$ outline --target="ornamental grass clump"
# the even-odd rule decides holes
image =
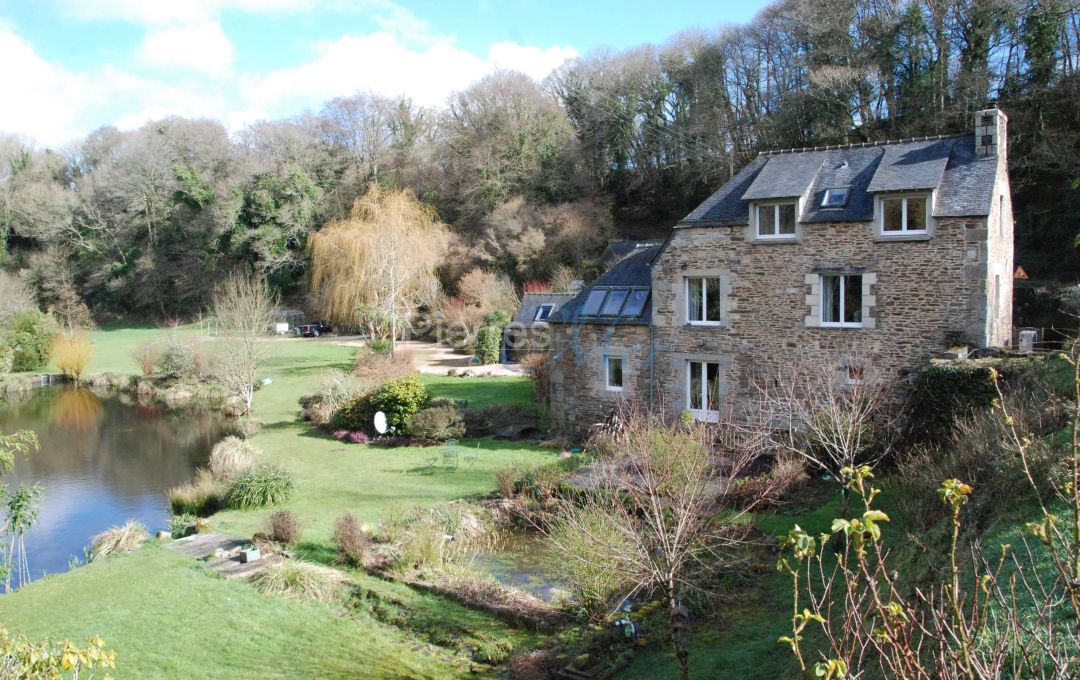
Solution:
[[[261,594],[312,600],[332,604],[340,598],[343,587],[348,581],[343,574],[334,569],[298,560],[288,560],[278,563],[269,565],[250,578],[250,582]]]
[[[229,487],[208,469],[197,469],[194,480],[168,489],[166,493],[169,502],[170,512],[175,515],[189,514],[203,517],[212,514],[225,506],[225,498]]]
[[[236,477],[229,489],[227,498],[229,507],[243,509],[262,507],[284,503],[290,498],[295,489],[295,485],[289,473],[282,467],[267,463],[261,463]]]
[[[236,436],[228,436],[213,447],[209,462],[210,470],[215,477],[225,482],[231,481],[254,466],[260,451],[248,442]]]
[[[88,560],[91,561],[121,553],[131,552],[140,546],[149,536],[147,528],[134,520],[130,520],[121,526],[111,528],[93,537],[88,550]]]

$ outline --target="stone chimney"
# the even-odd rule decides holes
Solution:
[[[977,155],[981,157],[995,155],[1005,159],[1007,155],[1007,116],[997,108],[993,108],[975,112],[975,146]]]

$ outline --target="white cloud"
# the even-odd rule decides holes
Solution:
[[[419,105],[431,106],[443,104],[451,92],[462,89],[497,69],[517,69],[539,80],[565,61],[578,55],[572,47],[535,48],[508,43],[493,45],[484,59],[444,41],[419,50],[407,48],[395,35],[381,32],[363,36],[351,36],[320,45],[318,57],[305,64],[272,72],[264,76],[245,78],[241,95],[250,107],[280,115],[306,107],[314,107],[331,98],[365,90],[388,96],[406,95]]]
[[[0,91],[4,91],[4,104],[0,106],[0,131],[22,134],[37,139],[60,143],[74,138],[80,134],[79,119],[86,103],[95,99],[89,84],[76,75],[43,60],[26,41],[9,31],[0,31],[0,63],[7,65],[0,74]]]
[[[103,124],[132,129],[148,121],[171,115],[217,119],[234,130],[258,120],[296,115],[307,109],[317,109],[330,99],[367,90],[386,96],[405,96],[422,106],[441,106],[453,91],[461,90],[497,69],[514,69],[540,79],[578,52],[568,46],[541,48],[509,43],[494,44],[483,57],[456,47],[451,37],[434,35],[424,23],[400,14],[399,35],[385,31],[344,37],[318,44],[314,56],[307,62],[260,75],[233,72],[234,50],[214,19],[187,26],[151,27],[136,57],[160,69],[137,74],[115,66],[79,70],[48,61],[15,32],[0,27],[0,62],[9,66],[0,70],[0,92],[4,92],[4,104],[0,106],[0,132],[22,134],[53,147],[77,139]],[[256,0],[227,0],[234,4]],[[299,0],[274,0],[280,4]]]
[[[204,21],[197,23],[176,27],[152,29],[146,34],[136,56],[146,64],[157,68],[191,70],[209,74],[224,74],[230,70],[235,56],[233,46],[217,21]]]
[[[317,0],[55,0],[69,16],[83,20],[114,19],[146,26],[180,23],[185,24],[216,18],[222,10],[232,9],[247,12],[291,12],[306,11],[314,8]]]

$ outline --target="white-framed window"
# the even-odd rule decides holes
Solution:
[[[722,305],[721,280],[717,277],[686,277],[685,288],[687,304],[686,316],[688,324],[695,325],[719,325],[722,320]]]
[[[862,274],[821,274],[821,316],[820,325],[827,327],[847,327],[858,328],[863,326],[862,311]]]
[[[835,187],[826,189],[821,202],[821,208],[831,208],[836,209],[844,207],[847,203],[850,192],[850,187]]]
[[[720,366],[718,362],[687,360],[687,369],[686,400],[687,409],[696,420],[708,422],[719,422]]]
[[[884,235],[928,234],[930,199],[930,194],[914,194],[898,196],[886,196],[879,199],[880,207],[880,231]]]
[[[537,309],[534,319],[536,321],[546,321],[550,316],[554,308],[554,304],[541,304]]]
[[[793,239],[796,235],[797,208],[798,201],[776,203],[758,204],[754,206],[756,217],[756,236],[760,239]]]
[[[623,358],[620,356],[604,356],[604,382],[606,390],[612,392],[619,392],[623,391],[624,376],[623,371]]]

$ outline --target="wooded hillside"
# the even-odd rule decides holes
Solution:
[[[564,65],[543,84],[509,71],[496,74],[455,95],[437,111],[364,93],[327,102],[322,109],[293,119],[263,122],[232,134],[216,121],[169,118],[128,132],[102,127],[70,149],[41,149],[28,140],[0,136],[0,221],[9,269],[25,269],[42,304],[58,304],[77,291],[97,313],[185,316],[204,306],[214,285],[239,266],[252,268],[293,299],[306,291],[308,237],[332,219],[342,218],[371,181],[414,190],[455,232],[441,275],[447,286],[476,264],[502,269],[520,282],[551,277],[560,265],[585,273],[609,238],[659,236],[760,150],[971,131],[974,111],[994,102],[1009,114],[1010,160],[1017,219],[1017,260],[1033,278],[1073,281],[1080,264],[1073,241],[1080,229],[1080,192],[1071,184],[1080,173],[1080,7],[1074,0],[790,0],[769,6],[749,25],[683,33],[661,45],[589,55]],[[701,16],[704,25],[723,17]]]

